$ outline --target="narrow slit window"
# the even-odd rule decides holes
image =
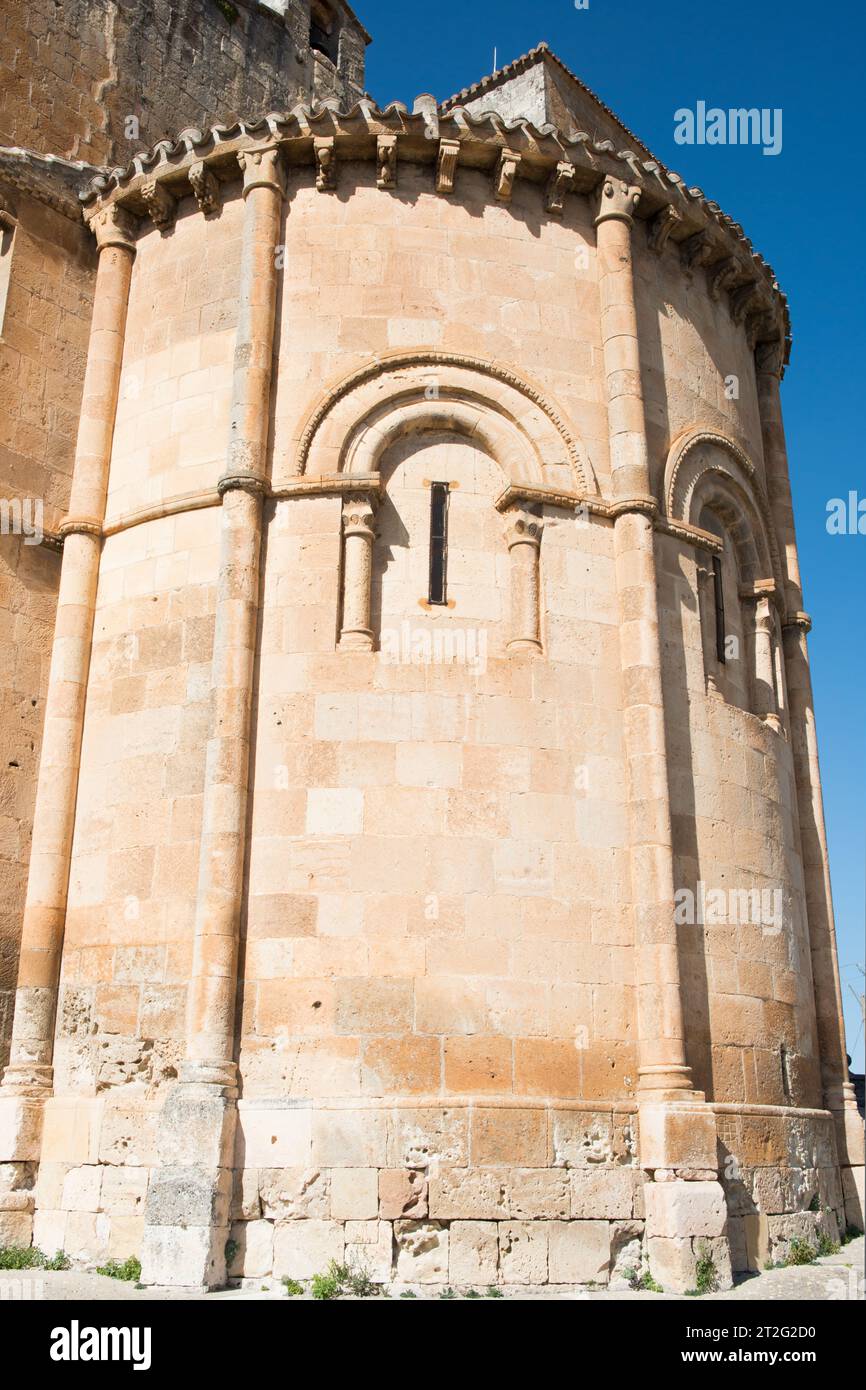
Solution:
[[[722,557],[717,555],[713,559],[714,598],[716,647],[717,658],[721,664],[726,664],[726,630]]]
[[[428,597],[430,605],[447,605],[447,537],[449,484],[435,481],[431,486],[430,549],[429,588]]]

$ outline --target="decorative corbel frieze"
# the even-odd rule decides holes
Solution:
[[[606,176],[602,183],[599,196],[598,210],[595,220],[596,226],[609,219],[617,219],[626,222],[630,227],[633,223],[633,216],[641,196],[641,188],[611,176]]]
[[[546,200],[546,210],[550,213],[556,215],[563,215],[565,195],[572,189],[575,170],[574,166],[568,161],[560,161],[553,172],[547,185]]]
[[[661,255],[668,240],[673,230],[682,223],[683,219],[681,214],[673,205],[669,204],[658,211],[647,223],[647,232],[649,249],[657,255]]]
[[[773,331],[774,321],[772,314],[764,307],[746,316],[745,327],[747,340],[750,350],[754,351],[760,339],[764,338]]]
[[[760,287],[758,281],[751,281],[732,290],[729,295],[731,314],[735,323],[743,323],[752,306],[761,303]]]
[[[504,147],[501,152],[495,175],[495,189],[497,199],[506,202],[510,201],[512,195],[514,183],[521,160],[521,155],[517,152]]]
[[[680,243],[680,251],[682,263],[685,269],[693,270],[708,263],[717,248],[715,240],[711,235],[708,230],[704,229]]]
[[[114,203],[101,208],[87,221],[96,239],[97,246],[100,251],[110,246],[117,246],[134,252],[136,248],[136,234],[138,221],[124,206]]]
[[[328,191],[336,189],[336,153],[334,136],[328,137],[314,137],[314,153],[316,164],[316,186],[319,191]]]
[[[460,141],[442,138],[439,145],[436,173],[436,191],[441,194],[453,194],[457,166],[459,161]]]
[[[707,268],[707,279],[709,294],[714,301],[718,301],[723,291],[728,284],[739,272],[738,262],[732,257],[726,257]]]
[[[161,231],[166,231],[173,225],[176,213],[176,200],[162,181],[154,179],[146,182],[141,186],[140,192],[148,213],[154,225]]]
[[[220,184],[214,173],[210,170],[204,161],[198,161],[190,166],[188,172],[189,182],[200,210],[207,215],[213,214],[219,210],[221,199]]]
[[[381,189],[394,189],[397,184],[397,138],[393,135],[379,135],[377,142],[377,186]]]

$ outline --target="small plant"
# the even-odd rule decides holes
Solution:
[[[702,1247],[701,1252],[696,1264],[696,1282],[695,1289],[687,1292],[698,1297],[717,1292],[719,1288],[718,1272],[712,1255],[706,1247]]]
[[[374,1283],[367,1270],[363,1268],[350,1268],[346,1282],[346,1286],[352,1295],[359,1298],[364,1298],[376,1296],[381,1292],[380,1287]]]
[[[227,1268],[231,1267],[239,1251],[239,1246],[237,1241],[230,1238],[225,1242],[224,1253],[225,1261]]]
[[[635,1287],[641,1290],[656,1293],[661,1293],[665,1291],[655,1280],[647,1268],[640,1277]]]
[[[339,1298],[342,1291],[340,1281],[332,1271],[334,1267],[333,1261],[328,1273],[314,1275],[311,1284],[311,1291],[313,1299],[319,1301],[327,1301]]]
[[[45,1260],[44,1268],[49,1271],[64,1271],[71,1269],[71,1262],[68,1256],[62,1250],[58,1250],[52,1258]]]
[[[848,1226],[845,1232],[840,1238],[840,1245],[845,1246],[862,1234],[858,1229],[852,1226]]]
[[[0,1269],[7,1270],[24,1270],[45,1267],[46,1258],[43,1252],[36,1247],[13,1246],[0,1247]]]
[[[410,1290],[405,1290],[400,1293],[399,1298],[402,1299],[416,1299],[417,1295],[414,1291]]]
[[[137,1257],[131,1256],[122,1262],[115,1259],[108,1260],[104,1266],[97,1266],[97,1273],[104,1276],[125,1282],[139,1283],[141,1275],[141,1262]]]
[[[487,1287],[486,1294],[486,1298],[500,1299],[504,1297],[501,1290],[495,1286],[492,1285]]]
[[[457,1296],[453,1289],[449,1286],[439,1293],[439,1300],[453,1300],[457,1298]]]
[[[816,1257],[816,1249],[807,1241],[798,1237],[793,1237],[790,1242],[787,1259],[782,1263],[789,1266],[800,1266],[813,1263]]]
[[[463,1297],[467,1299],[478,1299],[482,1296],[474,1288],[470,1288],[464,1293]]]
[[[303,1284],[293,1278],[285,1277],[282,1281],[288,1297],[294,1297],[301,1296],[304,1292]],[[265,1289],[266,1285],[261,1287]]]
[[[807,1209],[809,1212],[816,1213],[820,1210],[820,1205],[817,1191],[812,1197]]]
[[[817,1257],[825,1257],[834,1255],[840,1251],[840,1244],[829,1237],[824,1231],[820,1231],[818,1235]]]

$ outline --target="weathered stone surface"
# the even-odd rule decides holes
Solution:
[[[549,1242],[549,1279],[551,1283],[591,1283],[604,1284],[608,1282],[611,1259],[611,1236],[609,1222],[600,1220],[556,1221],[550,1223]]]
[[[416,1169],[387,1169],[379,1171],[379,1215],[386,1220],[408,1219],[424,1219],[427,1215],[427,1179],[423,1171]]]
[[[399,1221],[394,1223],[394,1238],[397,1249],[396,1273],[399,1280],[405,1283],[447,1283],[449,1267],[449,1229],[435,1222]]]
[[[523,1222],[505,1221],[498,1224],[499,1240],[499,1264],[502,1282],[506,1284],[539,1284],[548,1282],[548,1258],[550,1222]]]
[[[449,1279],[452,1284],[474,1285],[488,1285],[497,1283],[499,1264],[499,1238],[498,1223],[475,1221],[453,1221],[449,1228]]]
[[[342,1262],[345,1248],[344,1226],[338,1222],[314,1219],[304,1219],[285,1222],[276,1226],[274,1234],[274,1275],[279,1278],[288,1277],[300,1280],[312,1278],[314,1274],[326,1272],[330,1261]]]

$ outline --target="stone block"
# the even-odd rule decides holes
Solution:
[[[410,1219],[424,1219],[428,1213],[428,1197],[427,1180],[423,1171],[414,1169],[383,1169],[378,1172],[379,1192],[379,1216],[385,1220]]]
[[[716,1124],[714,1113],[703,1105],[648,1105],[641,1106],[639,1118],[639,1150],[641,1167],[650,1171],[658,1169],[688,1169],[715,1170],[717,1165]]]
[[[547,1161],[547,1114],[544,1109],[500,1108],[485,1109],[480,1107],[473,1112],[471,1123],[471,1152],[473,1165],[486,1166],[544,1166]]]
[[[312,1119],[312,1138],[311,1163],[327,1168],[350,1167],[385,1167],[387,1162],[388,1131],[387,1116],[381,1112],[372,1110],[315,1110]]]
[[[261,1215],[278,1222],[293,1219],[308,1219],[327,1218],[330,1210],[330,1175],[317,1168],[261,1169],[258,1175]]]
[[[607,1167],[573,1169],[570,1175],[571,1216],[576,1219],[628,1219],[636,1215],[643,1215],[643,1209],[639,1214],[635,1209],[636,1192],[642,1185],[643,1174],[638,1170],[625,1167]]]
[[[42,1137],[43,1105],[18,1096],[0,1096],[0,1162],[23,1161],[38,1161],[40,1157]]]
[[[310,1162],[312,1112],[309,1106],[262,1106],[240,1102],[238,1109],[238,1129],[236,1145],[236,1160],[239,1165],[263,1168],[301,1167]]]
[[[431,1172],[429,1183],[429,1213],[432,1218],[445,1220],[462,1219],[499,1219],[507,1214],[506,1173],[468,1168],[443,1167]]]
[[[86,1098],[53,1098],[45,1102],[43,1125],[42,1159],[49,1162],[62,1162],[77,1165],[100,1162],[100,1135],[105,1104],[102,1100]]]
[[[498,1223],[479,1221],[454,1221],[449,1227],[449,1283],[456,1285],[473,1286],[494,1284],[498,1281],[499,1257]]]
[[[28,1210],[0,1210],[0,1248],[8,1246],[30,1246],[33,1232],[34,1220],[32,1213]]]
[[[146,1201],[146,1218],[149,1226],[166,1227],[173,1225],[184,1226],[210,1226],[227,1227],[229,1223],[232,1175],[228,1169],[215,1170],[199,1166],[167,1166],[154,1171],[149,1184]]]
[[[342,1224],[328,1220],[304,1219],[288,1221],[277,1226],[274,1233],[274,1276],[280,1278],[289,1277],[301,1280],[311,1278],[317,1273],[325,1273],[331,1261],[343,1262],[345,1249],[344,1230]]]
[[[152,1106],[124,1104],[106,1104],[101,1117],[98,1152],[100,1164],[112,1165],[151,1167],[157,1162],[159,1131],[161,1112]]]
[[[610,1224],[605,1220],[579,1220],[575,1221],[554,1221],[550,1223],[549,1240],[549,1282],[554,1283],[591,1283],[606,1284],[609,1277],[611,1254]]]
[[[723,1190],[718,1182],[673,1181],[647,1183],[644,1190],[644,1197],[648,1235],[652,1237],[721,1237],[726,1233],[727,1211]]]
[[[505,1284],[545,1284],[548,1279],[549,1222],[519,1221],[505,1221],[498,1224],[500,1281]]]
[[[230,1227],[159,1225],[146,1224],[142,1242],[142,1282],[148,1285],[167,1287],[216,1288],[224,1286],[226,1280],[225,1251]]]
[[[229,1248],[232,1257],[227,1264],[227,1274],[229,1278],[236,1277],[253,1278],[266,1277],[272,1275],[274,1260],[274,1223],[265,1220],[235,1222],[231,1227]]]
[[[193,1085],[180,1084],[170,1092],[163,1106],[159,1121],[158,1138],[158,1155],[161,1164],[173,1167],[199,1167],[207,1169],[231,1168],[233,1164],[237,1109],[233,1101]]]
[[[336,1220],[365,1220],[377,1217],[379,1206],[379,1170],[374,1168],[333,1169],[330,1183],[331,1205],[331,1217]]]
[[[68,1211],[97,1212],[100,1208],[100,1200],[103,1172],[102,1166],[97,1165],[87,1165],[69,1170],[63,1183],[61,1206]]]
[[[57,1251],[66,1251],[66,1231],[68,1215],[65,1211],[57,1211],[38,1209],[33,1218],[33,1244],[52,1257]]]
[[[849,1225],[860,1231],[864,1230],[864,1209],[866,1209],[866,1199],[864,1199],[864,1167],[844,1167],[840,1169],[844,1199],[846,1220]]]
[[[345,1261],[351,1268],[365,1272],[375,1283],[388,1283],[392,1277],[393,1255],[393,1227],[389,1221],[372,1221],[363,1223],[347,1222],[345,1226]]]
[[[133,1215],[111,1216],[108,1246],[108,1257],[123,1261],[132,1256],[140,1256],[144,1233],[144,1215]]]
[[[449,1275],[449,1232],[445,1227],[433,1222],[399,1221],[394,1223],[394,1237],[397,1249],[396,1275],[399,1281],[406,1283],[447,1283]]]
[[[507,1184],[508,1214],[514,1219],[567,1218],[571,1212],[571,1200],[569,1188],[569,1174],[560,1169],[536,1168],[511,1169]]]

